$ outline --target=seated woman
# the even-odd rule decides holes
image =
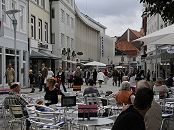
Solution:
[[[47,106],[48,106],[52,104],[57,104],[58,102],[58,95],[62,95],[63,97],[63,94],[59,88],[58,90],[55,86],[56,82],[54,78],[49,78],[47,79],[46,88],[46,92],[44,98],[46,101],[47,99],[47,103],[44,104]]]
[[[134,95],[130,88],[130,83],[127,81],[123,81],[121,85],[121,89],[115,94],[115,98],[116,102],[120,105],[127,104],[132,104],[134,99]]]
[[[100,96],[99,92],[95,86],[95,83],[93,79],[89,79],[88,84],[89,82],[89,87],[85,89],[83,95],[89,94],[96,93],[97,96]]]
[[[160,98],[166,98],[168,95],[169,90],[168,89],[166,85],[164,84],[164,80],[163,79],[159,77],[156,82],[154,86],[153,85],[153,90],[155,95],[159,95]]]

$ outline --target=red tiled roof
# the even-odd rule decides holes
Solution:
[[[117,49],[131,56],[134,56],[138,54],[139,50],[131,43],[127,41],[121,41],[115,44],[117,45],[115,45],[116,49]]]
[[[142,33],[135,30],[130,29],[130,31],[132,31],[135,35],[136,36],[139,38],[143,36],[144,35],[140,34]]]

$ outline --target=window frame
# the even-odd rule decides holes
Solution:
[[[4,12],[6,9],[6,0],[2,0],[1,6],[2,12],[2,21],[5,22],[6,22],[6,16],[5,12]],[[4,10],[4,11],[3,11],[3,10]]]
[[[21,9],[20,14],[20,21],[19,19],[20,23],[20,29],[23,30],[24,30],[24,24],[25,20],[24,16],[25,12],[25,7],[22,5],[20,5],[20,11]]]
[[[46,21],[44,25],[45,37],[45,42],[49,43],[48,42],[48,23]]]
[[[61,10],[61,20],[64,24],[65,20],[65,12],[62,8]]]
[[[36,39],[36,17],[33,15],[31,15],[30,21],[31,19],[30,23],[31,21],[31,37],[34,39]],[[33,22],[32,24],[32,20],[33,18]],[[32,28],[33,26],[33,30]]]
[[[42,41],[43,36],[42,35],[42,20],[40,19],[38,19],[38,40],[41,41]]]

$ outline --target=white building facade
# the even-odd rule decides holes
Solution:
[[[114,52],[113,48],[114,48],[113,44],[113,40],[110,36],[104,35],[101,39],[101,57],[100,61],[103,63],[104,63],[108,65],[112,65],[113,64]]]
[[[19,9],[20,11],[19,13],[15,14],[18,24],[17,25],[17,36],[16,40],[17,58],[17,81],[21,83],[21,86],[28,86],[28,38],[27,31],[28,33],[27,20],[28,8],[28,4],[27,0],[0,0],[0,17],[2,24],[1,24],[3,27],[3,31],[4,35],[0,37],[0,86],[4,86],[3,87],[7,85],[7,82],[5,74],[8,66],[10,64],[12,64],[13,68],[15,63],[14,60],[15,59],[14,56],[14,30],[11,19],[9,18],[5,12],[5,11],[15,9]]]
[[[82,55],[77,55],[77,58],[81,60],[80,61],[85,63],[91,61],[100,61],[101,59],[101,54],[103,49],[104,52],[104,41],[105,31],[106,27],[97,22],[88,16],[81,13],[77,7],[75,9],[76,13],[75,24],[75,46],[76,52],[81,52],[84,54]]]
[[[51,15],[52,23],[52,42],[54,43],[53,48],[53,53],[61,59],[55,62],[55,66],[56,70],[61,66],[63,65],[64,69],[67,68],[71,67],[70,66],[67,62],[68,61],[74,61],[75,55],[73,55],[72,57],[73,52],[75,54],[75,13],[74,4],[74,0],[52,0],[51,9],[52,17]]]
[[[47,67],[54,69],[54,63],[57,58],[58,57],[52,54],[53,49],[51,41],[50,22],[50,5],[49,0],[30,0],[29,3],[29,22],[28,26],[29,30],[29,35],[30,55],[30,69],[32,69],[34,73],[37,73],[41,68],[41,64],[44,62]]]

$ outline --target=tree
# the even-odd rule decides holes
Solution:
[[[146,13],[146,14],[151,16],[153,15],[160,14],[162,18],[164,21],[165,22],[169,22],[174,23],[174,0],[140,0],[140,3],[146,3],[147,5],[146,9],[144,13]]]

